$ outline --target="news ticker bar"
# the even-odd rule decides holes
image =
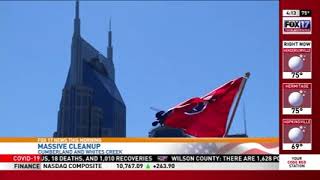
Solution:
[[[300,155],[284,154],[279,155],[109,155],[28,155],[0,155],[0,171],[3,170],[320,170],[320,155],[312,155],[304,154]]]
[[[178,155],[146,155],[142,154],[140,155],[0,155],[0,170],[206,170],[225,169],[223,170],[234,169],[247,170],[258,169],[263,170],[278,169],[279,155],[182,155],[184,154]]]
[[[279,162],[279,155],[258,155],[254,154],[250,155],[235,155],[237,154],[229,155],[210,155],[206,154],[200,155],[187,155],[183,154],[179,155],[178,154],[172,155],[168,155],[164,154],[160,155],[146,155],[143,154],[139,155],[0,155],[0,162],[36,162],[86,162],[84,163],[91,162],[208,162],[223,163],[227,162],[230,163],[238,162],[236,163],[243,162],[247,163],[249,162],[254,163],[258,162],[262,163],[275,162]]]
[[[123,155],[119,156],[93,155],[81,155],[77,156],[73,155],[1,155],[0,170],[320,170],[320,155],[312,155],[304,154],[300,155],[282,154],[280,156],[276,155]]]

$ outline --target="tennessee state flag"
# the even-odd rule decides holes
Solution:
[[[221,137],[225,134],[228,117],[230,110],[236,95],[238,94],[241,84],[244,79],[245,78],[241,77],[231,81],[221,86],[202,97],[196,97],[188,100],[172,108],[166,113],[166,117],[164,121],[164,125],[168,127],[185,129],[183,130],[188,134],[197,137]]]

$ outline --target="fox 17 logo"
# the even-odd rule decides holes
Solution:
[[[305,18],[297,17],[283,17],[283,34],[311,34],[311,17],[303,17]]]

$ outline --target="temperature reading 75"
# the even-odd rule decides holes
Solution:
[[[311,16],[311,10],[300,10],[300,16]]]
[[[299,107],[298,108],[292,107],[294,108],[290,108],[292,109],[292,113],[295,114],[299,114],[302,110],[303,112],[303,108]]]
[[[303,75],[303,72],[292,72],[291,75],[292,73],[292,78],[298,78]]]

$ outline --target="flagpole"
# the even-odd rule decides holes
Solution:
[[[241,82],[240,89],[236,102],[231,115],[230,117],[230,121],[229,122],[225,133],[224,136],[225,137],[227,136],[231,127],[232,123],[234,119],[235,114],[238,106],[246,84],[247,79],[250,77],[250,72],[246,72],[243,81]]]
[[[243,116],[244,121],[244,125],[245,135],[247,135],[247,127],[246,116],[246,112],[245,103],[243,100],[243,114],[244,118]]]

